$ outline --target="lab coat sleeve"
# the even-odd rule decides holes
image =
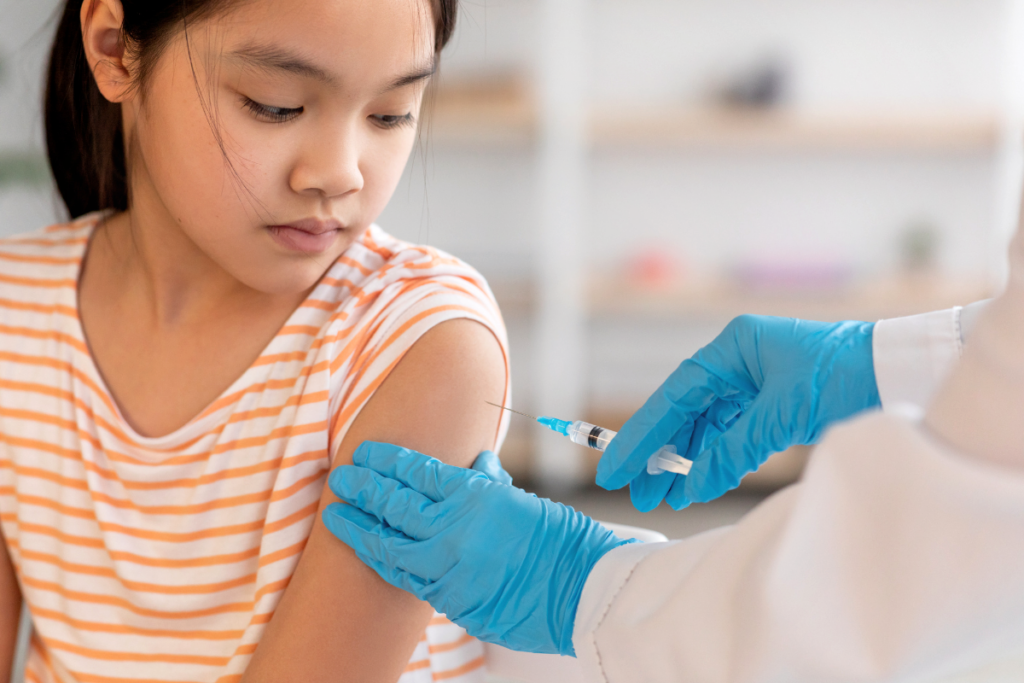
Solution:
[[[876,324],[873,335],[873,350],[875,373],[883,409],[910,404],[923,410],[960,356],[977,318],[989,302],[987,300],[960,307],[918,315],[882,320]]]
[[[731,683],[911,680],[950,673],[986,662],[1024,642],[1024,471],[1003,468],[954,452],[908,417],[875,412],[831,430],[813,456],[803,481],[773,496],[734,526],[683,541],[615,549],[600,561],[585,586],[575,624],[574,643],[579,660],[593,680],[614,683]]]

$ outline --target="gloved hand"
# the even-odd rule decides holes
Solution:
[[[709,502],[739,485],[741,478],[761,465],[772,454],[794,445],[815,443],[830,424],[881,404],[873,367],[872,341],[874,324],[858,322],[828,323],[762,316],[742,316],[733,320],[715,340],[682,363],[612,440],[598,465],[597,484],[611,491],[629,484],[633,503],[641,511],[653,510],[663,499],[678,511],[693,502]],[[646,472],[647,457],[666,444],[675,444],[678,453],[694,462],[687,476],[666,473],[654,476]]]
[[[492,451],[488,450],[480,453],[472,465],[472,470],[480,472],[493,481],[501,484],[512,485],[513,483],[512,477],[504,470],[500,460],[496,454]]]
[[[412,593],[481,640],[521,651],[574,655],[572,638],[575,616],[583,586],[594,564],[610,550],[626,542],[593,520],[567,506],[542,499],[476,471],[451,466],[414,451],[387,444],[364,442],[354,453],[352,466],[337,467],[328,479],[333,493],[348,504],[331,504],[323,512],[324,525],[388,583]],[[493,453],[484,452],[474,467],[507,477]]]

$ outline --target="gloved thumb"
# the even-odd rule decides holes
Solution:
[[[493,451],[487,450],[480,453],[473,464],[472,469],[482,473],[494,482],[512,486],[512,478],[502,467],[499,457]]]

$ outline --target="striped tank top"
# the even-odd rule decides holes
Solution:
[[[100,683],[128,680],[238,682],[295,569],[312,526],[333,453],[366,402],[404,354],[428,330],[447,319],[468,318],[487,326],[500,341],[507,360],[505,333],[499,311],[484,279],[466,264],[435,250],[398,241],[374,226],[330,267],[322,279],[255,361],[215,402],[173,434],[152,438],[139,436],[123,419],[90,356],[77,312],[77,278],[88,240],[99,219],[95,214],[36,233],[0,240],[0,526],[35,628],[26,672],[28,681]],[[447,680],[465,683],[484,680],[482,645],[436,614],[408,665],[400,683]]]

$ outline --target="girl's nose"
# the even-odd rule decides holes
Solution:
[[[360,191],[364,184],[363,172],[360,167],[361,149],[359,137],[355,131],[342,129],[327,135],[319,136],[308,143],[301,157],[291,171],[290,184],[293,191],[304,194],[315,193],[328,198],[337,198]]]

